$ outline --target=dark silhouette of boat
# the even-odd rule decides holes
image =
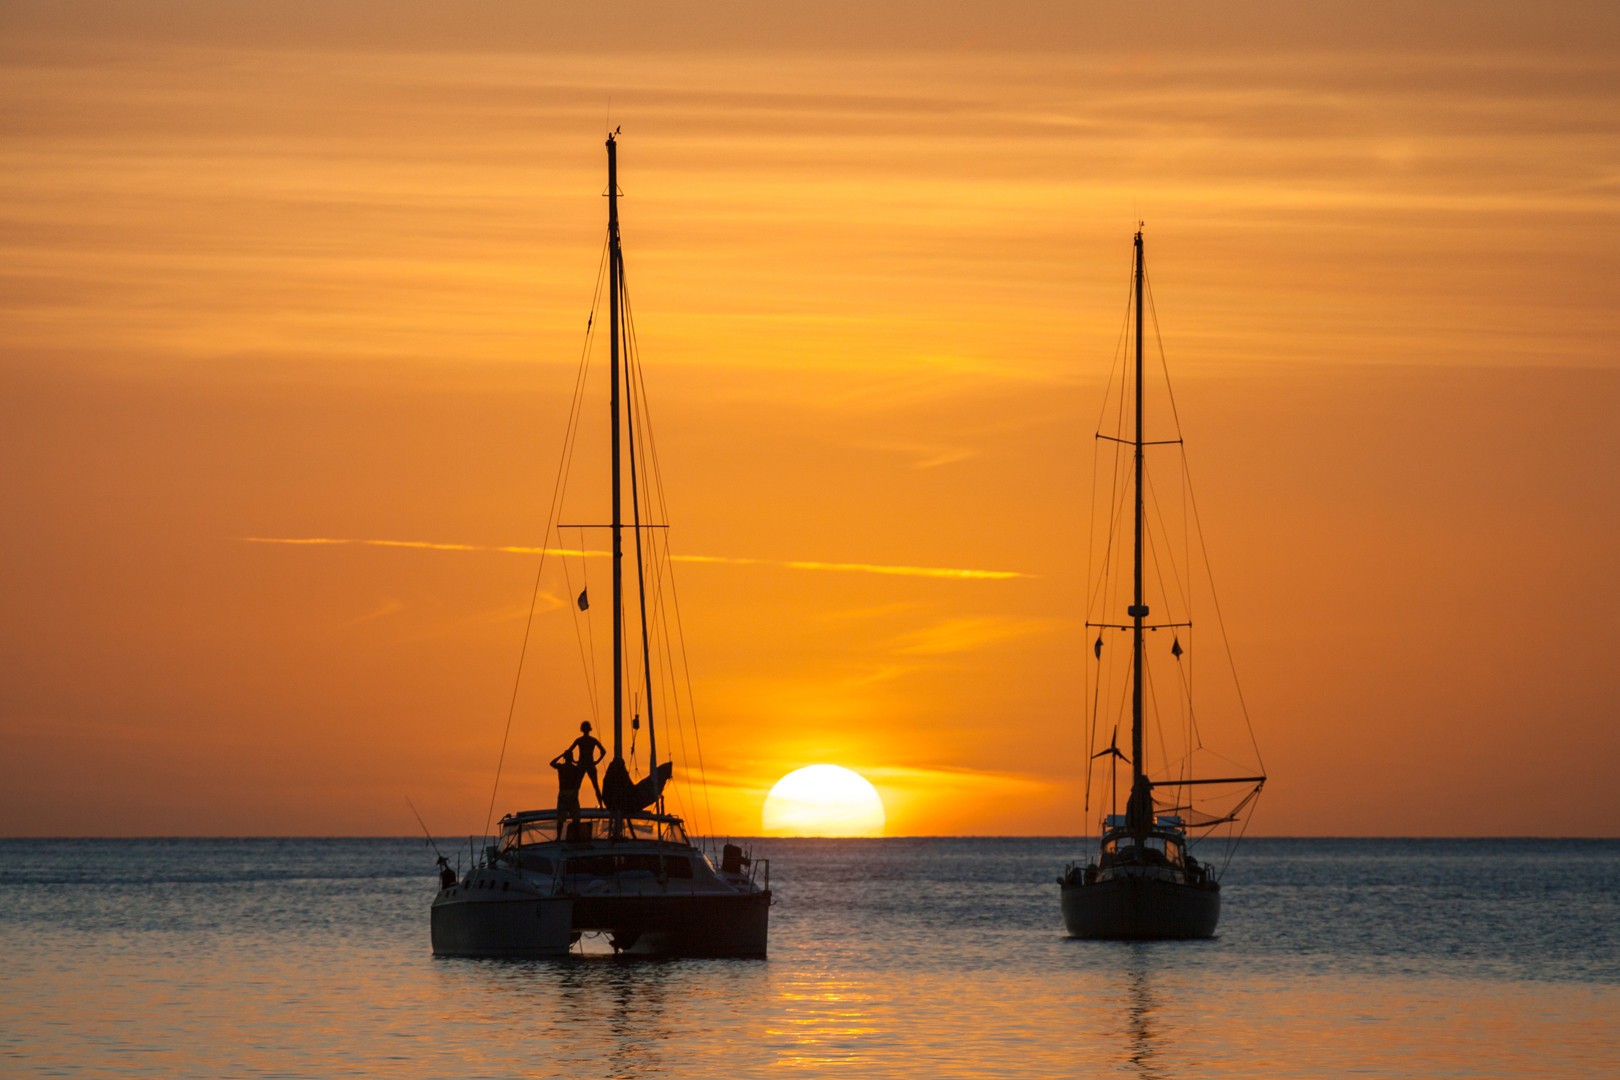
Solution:
[[[612,621],[612,744],[600,786],[600,807],[585,809],[573,806],[510,813],[500,820],[501,832],[464,876],[445,868],[431,914],[433,951],[438,955],[527,957],[564,954],[584,933],[603,932],[616,951],[655,956],[758,957],[766,956],[771,895],[767,860],[753,861],[737,845],[725,844],[717,867],[688,836],[683,818],[665,811],[664,793],[674,773],[671,762],[659,763],[653,673],[648,597],[662,581],[649,575],[643,540],[649,530],[664,527],[643,522],[643,508],[652,506],[642,465],[649,455],[637,369],[633,369],[618,214],[617,132],[607,138],[608,182],[607,293],[610,329],[611,522],[605,526],[611,537]],[[645,681],[635,687],[641,711],[630,720],[633,732],[644,729],[651,761],[645,776],[635,779],[625,755],[625,705],[633,693],[626,669],[627,628],[624,575],[624,532],[633,534],[641,671]],[[623,479],[628,472],[632,521],[624,520]],[[572,419],[563,462],[570,461],[574,428]],[[581,591],[577,607],[588,609],[587,595]]]
[[[1058,880],[1064,921],[1070,936],[1092,939],[1166,939],[1213,937],[1222,911],[1218,869],[1194,856],[1190,831],[1235,822],[1264,786],[1265,775],[1200,777],[1190,775],[1191,753],[1182,761],[1179,773],[1150,779],[1144,757],[1145,633],[1191,628],[1191,620],[1149,623],[1150,609],[1144,598],[1144,454],[1146,446],[1182,443],[1180,437],[1167,440],[1144,440],[1143,411],[1144,243],[1140,228],[1134,238],[1132,298],[1134,310],[1134,409],[1127,412],[1121,383],[1120,423],[1134,419],[1134,434],[1097,435],[1130,452],[1133,539],[1132,600],[1121,621],[1087,621],[1099,633],[1093,656],[1102,664],[1105,631],[1130,632],[1131,747],[1128,759],[1114,740],[1090,758],[1105,760],[1112,776],[1122,762],[1130,765],[1131,783],[1124,813],[1104,815],[1097,858],[1084,866],[1070,865]],[[1194,790],[1214,787],[1239,794],[1235,804],[1216,814],[1198,811],[1191,796]],[[1184,654],[1179,638],[1172,636],[1171,654],[1178,664]],[[1104,555],[1104,576],[1122,561]],[[1156,791],[1175,794],[1167,806],[1155,797]],[[1111,590],[1097,587],[1091,595],[1107,599]],[[1111,496],[1110,523],[1116,520]],[[1091,773],[1088,767],[1088,810]]]

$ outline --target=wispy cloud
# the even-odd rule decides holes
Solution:
[[[395,614],[403,610],[405,606],[401,600],[391,598],[379,608],[360,615],[350,620],[348,625],[356,625]]]
[[[957,767],[905,767],[869,766],[858,770],[875,784],[902,789],[927,790],[937,792],[995,791],[1003,794],[1032,792],[1054,787],[1050,780],[1028,773]]]
[[[980,451],[974,448],[930,443],[866,443],[871,449],[901,454],[912,459],[912,467],[919,469],[929,469],[970,459],[979,455]]]
[[[717,563],[737,565],[760,565],[802,570],[820,570],[942,578],[1000,580],[1032,576],[1022,572],[859,563],[850,563],[792,560],[776,560],[690,555],[674,555],[671,559],[680,562]]]
[[[607,552],[575,549],[514,546],[495,546],[375,539],[335,538],[292,538],[240,537],[240,541],[250,543],[319,546],[365,546],[463,552],[490,552],[520,554],[544,554],[586,557],[605,557]]]
[[[1016,571],[792,560],[779,560],[701,555],[671,555],[674,562],[761,566],[801,570],[814,570],[969,580],[1003,580],[1033,576]],[[492,546],[392,540],[318,537],[304,538],[241,537],[241,542],[267,544],[302,545],[350,545],[462,552],[486,552],[516,554],[544,554],[577,557],[606,557],[607,551],[515,546]]]
[[[901,635],[896,641],[897,651],[902,654],[917,655],[934,655],[972,651],[997,643],[1047,631],[1061,625],[1061,620],[1045,619],[1015,619],[1003,617],[953,618]]]

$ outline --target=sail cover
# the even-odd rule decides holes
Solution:
[[[602,798],[607,807],[616,814],[627,814],[646,809],[657,801],[663,787],[672,776],[673,766],[670,762],[661,763],[653,773],[634,783],[630,782],[628,772],[620,760],[611,763],[602,786]]]

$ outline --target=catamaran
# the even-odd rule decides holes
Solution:
[[[463,876],[446,869],[430,912],[433,951],[444,956],[541,956],[565,954],[585,933],[603,934],[616,952],[663,956],[763,957],[766,953],[771,895],[768,860],[753,861],[738,845],[724,844],[718,865],[688,836],[683,818],[664,804],[674,771],[671,761],[660,762],[654,703],[670,699],[655,692],[652,629],[668,611],[659,604],[667,574],[667,544],[660,549],[650,517],[662,501],[649,496],[649,443],[639,367],[631,363],[634,351],[620,237],[616,131],[606,141],[608,171],[607,299],[610,329],[610,521],[606,528],[611,542],[612,740],[597,807],[562,806],[511,812],[500,819],[500,832]],[[624,532],[633,534],[639,656],[628,658]],[[635,778],[625,752],[626,705],[635,703],[630,734],[645,730],[649,760],[646,775]],[[581,369],[560,478],[571,458],[585,372]],[[546,534],[551,538],[563,491],[560,480]],[[628,473],[631,520],[626,524],[623,481]],[[626,659],[639,659],[640,679],[635,679]],[[580,592],[577,607],[588,609],[586,591]]]
[[[1063,919],[1071,937],[1098,939],[1158,939],[1213,937],[1221,914],[1221,865],[1198,858],[1193,851],[1215,826],[1237,824],[1261,791],[1267,777],[1257,766],[1250,775],[1198,775],[1208,758],[1192,697],[1191,658],[1180,639],[1191,636],[1190,606],[1197,591],[1190,543],[1184,543],[1179,564],[1172,536],[1150,536],[1145,494],[1153,490],[1145,459],[1148,447],[1183,446],[1177,418],[1174,439],[1145,439],[1143,356],[1145,265],[1143,235],[1139,228],[1134,239],[1131,300],[1135,334],[1128,319],[1121,341],[1134,341],[1133,377],[1118,380],[1118,399],[1105,402],[1103,416],[1115,418],[1112,435],[1098,428],[1096,445],[1110,447],[1113,460],[1100,570],[1089,586],[1087,626],[1098,633],[1087,668],[1091,713],[1087,725],[1092,750],[1086,770],[1086,800],[1089,813],[1094,782],[1102,779],[1090,763],[1104,761],[1111,805],[1102,817],[1097,857],[1084,865],[1070,864],[1059,880]],[[1102,710],[1122,703],[1129,687],[1130,753],[1119,750],[1117,720],[1107,747],[1096,747],[1107,724]],[[1117,613],[1124,582],[1115,548],[1123,546],[1126,493],[1131,507],[1131,590],[1123,621]],[[1168,631],[1170,669],[1155,692],[1149,660],[1149,639],[1162,643],[1160,631]],[[1154,556],[1154,582],[1168,611],[1154,622],[1143,582],[1149,555]],[[1154,771],[1148,768],[1145,711],[1152,705],[1162,757]],[[1182,528],[1196,530],[1196,506],[1185,483],[1185,453],[1181,457]],[[1105,639],[1112,633],[1130,634],[1130,654],[1116,663]],[[1131,781],[1123,813],[1118,813],[1118,772],[1127,765]],[[1158,506],[1152,520],[1164,530],[1165,515]],[[1165,719],[1183,739],[1166,738]],[[1239,690],[1236,703],[1247,728],[1248,721]],[[1237,836],[1228,831],[1227,860]],[[1255,766],[1260,757],[1249,731]],[[1208,792],[1214,800],[1192,797]]]

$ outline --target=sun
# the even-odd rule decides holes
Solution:
[[[881,836],[886,819],[883,803],[872,784],[853,770],[830,764],[818,764],[794,770],[777,781],[766,798],[763,810],[763,829],[768,836]]]

